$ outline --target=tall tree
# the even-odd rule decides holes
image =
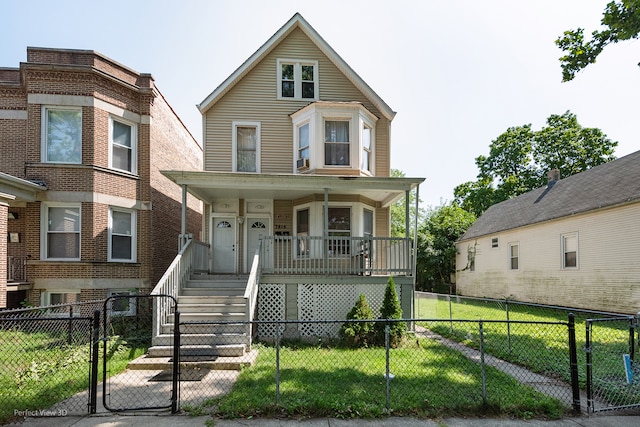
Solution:
[[[406,219],[405,198],[401,198],[398,202],[391,206],[390,210],[391,222],[391,237],[405,237],[405,225]],[[412,236],[413,231],[412,226],[416,218],[416,214],[418,215],[418,221],[420,221],[420,216],[422,213],[422,208],[416,213],[416,209],[415,205],[416,199],[416,191],[411,191],[409,195],[409,219],[410,235]],[[391,169],[391,177],[405,177],[405,173],[396,169]]]
[[[455,271],[456,250],[455,243],[460,237],[476,219],[475,215],[453,204],[447,204],[431,210],[427,213],[425,222],[421,225],[418,240],[417,271],[417,284],[419,289],[427,290],[436,289],[444,290],[441,285],[448,286],[451,282],[451,278]]]
[[[582,127],[573,113],[568,111],[561,115],[551,115],[547,120],[547,125],[538,131],[533,131],[530,124],[509,128],[491,143],[488,157],[481,155],[476,158],[476,164],[479,170],[477,180],[458,185],[454,190],[454,202],[479,217],[489,206],[545,185],[547,172],[553,169],[559,169],[561,177],[566,177],[614,159],[614,150],[618,143],[611,140],[599,129]]]
[[[640,31],[640,0],[621,0],[608,3],[603,14],[601,22],[605,29],[593,31],[589,40],[585,40],[583,28],[565,31],[563,35],[557,39],[556,43],[566,54],[559,58],[561,62],[563,81],[571,81],[577,73],[590,64],[595,63],[596,59],[607,45],[621,41],[638,38]]]

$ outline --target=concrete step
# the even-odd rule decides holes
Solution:
[[[222,345],[181,345],[180,352],[180,356],[215,356],[238,357],[245,355],[246,345],[242,344],[224,344]],[[173,346],[153,346],[148,349],[147,355],[150,357],[173,357]]]
[[[196,323],[182,324],[180,330],[182,334],[216,334],[220,335],[225,334],[245,334],[247,331],[247,326],[242,324],[234,323],[221,323],[217,324],[205,323],[200,324]],[[161,334],[172,334],[174,330],[174,326],[173,323],[166,323],[161,325]]]
[[[180,295],[177,299],[179,305],[186,304],[245,304],[245,299],[241,296],[226,296],[204,295]]]
[[[236,322],[245,320],[245,311],[239,312],[220,313],[208,312],[180,313],[180,322]],[[174,323],[174,314],[167,315],[166,323]]]
[[[181,333],[180,338],[180,342],[181,346],[200,345],[220,345],[241,344],[246,346],[250,344],[248,337],[245,333],[207,334],[197,334]],[[153,346],[169,346],[173,345],[174,336],[171,334],[164,334],[153,338]]]
[[[223,303],[207,304],[199,304],[179,304],[178,308],[181,314],[181,316],[189,314],[200,313],[231,314],[236,313],[244,313],[245,311],[246,304],[227,304]]]
[[[222,297],[226,296],[233,297],[244,297],[245,288],[224,288],[202,287],[186,287],[180,290],[180,296],[198,297],[196,296],[210,296],[215,297],[217,296]]]
[[[180,360],[181,366],[185,367],[218,370],[240,370],[244,367],[253,365],[255,363],[258,353],[257,349],[252,351],[246,352],[241,356],[219,356],[185,357]],[[137,370],[161,370],[172,369],[172,356],[151,357],[148,355],[143,355],[130,362],[127,366],[128,369]]]

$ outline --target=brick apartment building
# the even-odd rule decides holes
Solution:
[[[178,236],[181,232],[181,188],[159,173],[164,169],[202,170],[202,150],[159,91],[151,75],[134,71],[94,51],[28,47],[26,60],[17,68],[0,68],[0,308],[19,307],[23,300],[32,305],[52,304],[100,299],[115,293],[149,293],[177,254]],[[187,198],[187,232],[198,237],[202,228],[200,201]]]

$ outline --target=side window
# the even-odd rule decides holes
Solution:
[[[112,208],[110,209],[109,226],[109,252],[108,257],[109,261],[131,262],[136,262],[136,213],[133,211]]]
[[[256,122],[233,122],[233,158],[234,172],[260,172],[260,123]]]
[[[115,169],[132,173],[137,173],[137,126],[111,117],[110,120],[109,139],[110,143],[109,162],[109,167]]]
[[[361,143],[362,150],[362,154],[361,165],[360,167],[363,171],[370,172],[372,171],[371,165],[372,159],[372,148],[371,144],[372,128],[366,125],[363,125],[362,132],[362,145]]]
[[[42,259],[57,260],[80,260],[81,213],[80,207],[72,205],[63,206],[55,205],[43,205],[42,211],[43,231]]]
[[[80,108],[48,107],[43,107],[42,112],[42,154],[41,159],[43,163],[57,163],[82,164],[82,113]]]
[[[578,242],[577,233],[571,233],[563,235],[561,240],[563,257],[562,262],[563,268],[577,268],[578,264]]]
[[[509,251],[510,269],[513,270],[518,270],[519,268],[519,244],[515,243],[510,243],[509,246]]]

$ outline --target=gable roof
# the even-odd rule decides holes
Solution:
[[[552,185],[536,189],[515,198],[493,205],[484,212],[459,240],[465,240],[533,224],[596,210],[640,201],[640,151],[557,181]]]
[[[388,120],[392,120],[396,114],[331,47],[298,12],[221,84],[197,106],[202,115],[231,89],[282,41],[295,29],[299,28],[323,53],[367,98]]]

